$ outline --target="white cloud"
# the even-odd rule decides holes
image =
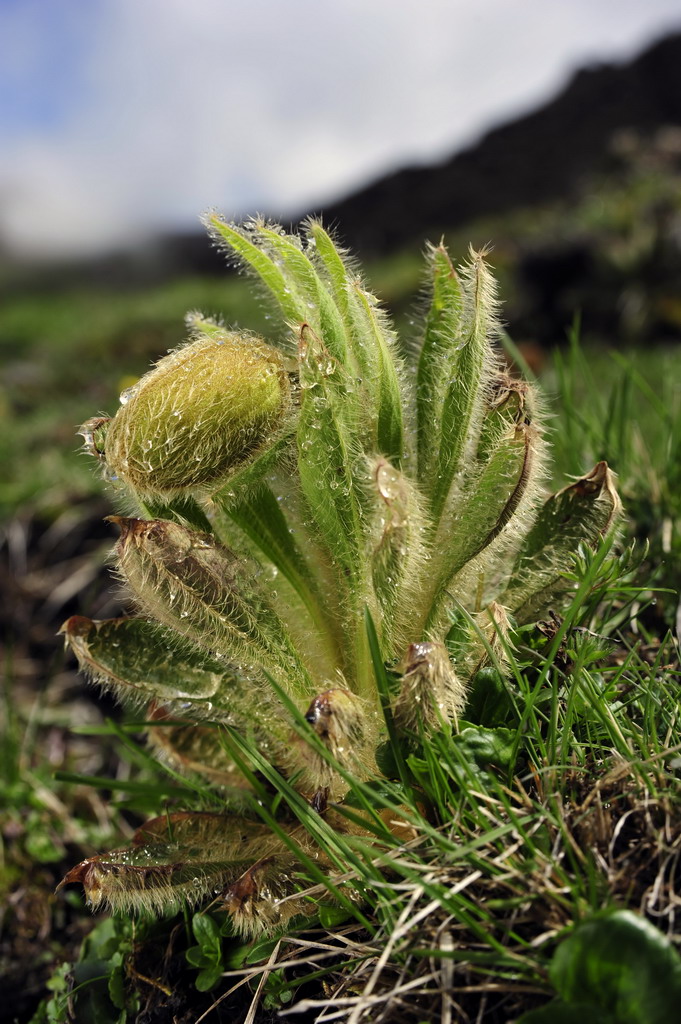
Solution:
[[[570,68],[595,58],[625,57],[678,20],[678,0],[618,0],[526,0],[520,5],[506,0],[177,0],[104,0],[90,6],[87,24],[77,20],[82,0],[70,0],[63,66],[72,72],[72,92],[62,95],[50,125],[28,121],[8,134],[0,154],[0,240],[27,250],[72,251],[116,244],[159,227],[192,227],[200,210],[214,205],[235,216],[257,209],[292,213],[331,198],[396,165],[439,157],[474,138],[481,130],[544,99],[564,82]],[[14,56],[10,86],[55,89],[59,83],[44,72],[51,44],[38,0],[0,7],[0,35]],[[25,54],[24,68],[17,65],[17,52]]]

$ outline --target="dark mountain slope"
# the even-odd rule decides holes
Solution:
[[[403,169],[322,210],[325,222],[338,224],[345,242],[366,254],[380,253],[409,242],[418,242],[477,218],[542,203],[557,198],[569,199],[584,179],[608,169],[610,143],[615,132],[630,128],[646,138],[662,125],[681,125],[681,32],[661,40],[629,64],[591,67],[578,72],[563,92],[539,110],[490,132],[476,145],[438,166]]]

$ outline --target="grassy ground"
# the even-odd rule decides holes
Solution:
[[[679,996],[678,923],[681,733],[678,716],[681,681],[675,627],[681,543],[681,352],[667,348],[638,354],[581,349],[575,339],[541,373],[554,416],[553,444],[557,481],[581,473],[603,457],[616,469],[630,520],[620,546],[575,561],[575,599],[565,616],[520,632],[508,674],[490,670],[478,680],[458,732],[442,732],[428,745],[393,751],[393,781],[353,787],[357,808],[373,807],[406,822],[399,837],[377,824],[375,842],[343,840],[328,829],[326,839],[339,867],[334,882],[345,894],[340,906],[328,905],[296,935],[246,945],[233,937],[219,906],[159,923],[101,918],[78,953],[92,920],[76,892],[51,895],[59,876],[78,859],[128,838],[137,822],[164,807],[214,808],[214,791],[163,773],[136,738],[138,730],[106,701],[84,693],[70,664],[63,664],[51,635],[68,614],[115,615],[122,604],[105,580],[106,503],[91,504],[101,486],[73,451],[72,426],[102,408],[156,356],[181,339],[181,317],[188,307],[231,310],[232,318],[263,330],[236,279],[226,285],[190,283],[119,300],[93,295],[11,307],[2,331],[14,376],[7,378],[5,456],[10,469],[1,497],[7,507],[22,506],[5,531],[14,583],[5,585],[16,628],[8,651],[2,755],[4,932],[0,952],[9,989],[24,981],[9,1019],[27,1020],[51,974],[50,995],[36,1021],[129,1021],[267,1020],[283,1009],[299,1020],[400,1021],[653,1021],[672,1020]],[[310,823],[310,810],[266,765],[256,764],[269,782],[253,812]],[[300,883],[312,898],[326,892],[312,863]],[[541,1008],[554,997],[562,1001],[544,1016]],[[619,974],[613,982],[612,945]]]

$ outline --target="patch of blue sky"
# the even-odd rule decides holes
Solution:
[[[47,133],[60,130],[80,106],[88,91],[89,63],[93,37],[97,32],[100,18],[107,5],[105,0],[0,0],[0,131],[5,138]]]

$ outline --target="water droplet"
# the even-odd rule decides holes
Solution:
[[[119,400],[121,405],[126,405],[136,394],[139,390],[140,386],[138,383],[123,390],[119,396]]]

